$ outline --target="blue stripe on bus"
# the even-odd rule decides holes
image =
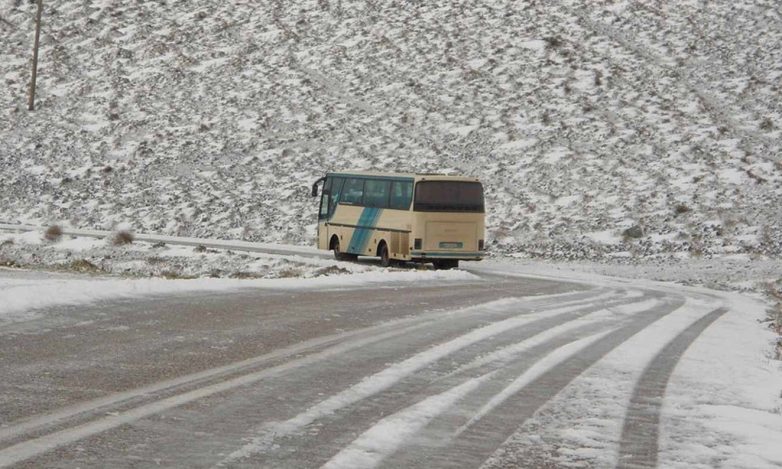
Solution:
[[[382,209],[377,208],[365,207],[362,211],[357,224],[360,228],[355,228],[348,246],[348,252],[355,254],[366,254],[366,249],[373,230],[377,223]]]
[[[357,226],[354,230],[350,241],[348,247],[348,252],[351,253],[357,254],[361,253],[359,241],[364,230],[363,228],[358,228]],[[357,223],[358,226],[366,226],[366,220],[369,213],[370,208],[364,208],[361,213],[359,219]]]
[[[372,232],[376,228],[382,209],[378,208],[374,208],[370,214],[370,219],[368,225],[372,228],[364,230],[364,235],[362,239],[361,246],[362,252],[366,252],[367,246],[368,248],[369,241],[372,236]]]

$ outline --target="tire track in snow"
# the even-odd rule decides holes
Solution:
[[[493,304],[499,305],[504,301],[517,301],[512,299],[496,301],[459,310],[439,311],[425,314],[415,317],[391,321],[370,327],[312,339],[259,356],[152,384],[147,386],[68,406],[47,414],[31,417],[15,422],[7,422],[0,429],[0,442],[12,440],[31,432],[40,431],[53,424],[60,424],[69,419],[92,412],[112,410],[140,399],[149,399],[166,392],[180,390],[189,385],[206,385],[212,379],[226,379],[231,375],[250,371],[289,357],[311,352],[358,337],[376,333],[380,334],[387,330],[409,326],[421,327],[445,317],[469,314],[475,308],[485,308]],[[547,295],[518,299],[520,305],[534,312],[536,307],[545,307],[554,301],[559,306],[577,305],[586,302],[597,301],[610,298],[613,293],[603,289],[591,291],[587,296],[583,292]],[[561,302],[557,300],[570,300]]]
[[[356,437],[356,432],[370,428],[378,417],[401,411],[423,396],[443,394],[466,381],[477,378],[492,369],[499,372],[491,380],[500,381],[509,374],[502,368],[513,362],[531,364],[550,351],[577,340],[583,336],[601,332],[617,326],[616,318],[607,318],[609,310],[596,307],[558,317],[556,322],[546,319],[537,321],[512,332],[516,339],[485,355],[481,355],[488,347],[497,343],[498,337],[492,337],[476,345],[480,350],[464,350],[449,356],[402,380],[383,392],[334,415],[328,416],[313,425],[277,442],[280,447],[275,446],[263,453],[263,464],[269,467],[294,467],[315,464],[319,461],[326,461]],[[621,305],[638,312],[648,309],[650,300]],[[447,370],[467,359],[468,363],[453,371]],[[293,447],[297,448],[295,454],[285,450]],[[459,408],[470,407],[469,403],[463,403]],[[620,322],[628,320],[621,317]],[[452,427],[447,430],[450,435]]]
[[[341,392],[331,396],[290,419],[280,422],[270,422],[256,429],[257,434],[248,442],[222,460],[217,466],[220,467],[233,464],[242,459],[269,452],[278,447],[278,441],[287,437],[308,438],[300,434],[305,427],[346,408],[398,386],[401,381],[410,377],[425,368],[429,371],[440,361],[446,358],[453,360],[455,354],[486,341],[496,341],[501,336],[523,327],[524,339],[529,340],[532,346],[542,344],[535,337],[541,334],[549,338],[551,329],[563,324],[568,324],[586,315],[604,312],[606,307],[625,305],[628,301],[639,300],[641,304],[647,304],[643,296],[630,293],[624,299],[599,303],[580,304],[541,312],[534,316],[526,315],[513,317],[476,328],[460,336],[431,347],[366,378]],[[356,410],[350,413],[348,421],[343,420],[336,425],[331,425],[327,435],[318,435],[318,445],[325,448],[324,442],[356,430]],[[409,406],[409,395],[416,395],[415,391],[420,388],[420,384],[395,395],[402,396],[403,403],[393,398],[382,407],[382,413]],[[302,448],[312,446],[300,440],[295,446]],[[511,347],[518,347],[518,338]],[[467,375],[460,379],[470,379]],[[363,416],[358,415],[359,423]],[[285,464],[295,465],[294,461]]]
[[[613,467],[617,464],[622,426],[632,393],[644,370],[658,353],[681,332],[716,307],[711,299],[688,296],[686,303],[673,314],[667,315],[639,332],[616,348],[570,383],[567,387],[534,413],[534,417],[520,426],[484,464],[485,468],[515,467],[523,463],[533,467],[556,467],[573,464],[588,467]]]
[[[368,377],[343,391],[326,399],[284,422],[274,422],[258,429],[259,435],[252,438],[250,442],[233,452],[217,465],[221,466],[266,450],[273,445],[274,439],[293,433],[318,419],[387,389],[399,381],[424,367],[473,344],[502,333],[508,330],[530,324],[544,317],[552,317],[564,315],[588,306],[602,299],[611,299],[611,292],[593,298],[590,302],[579,301],[567,306],[518,315],[475,328],[464,334],[429,348]]]
[[[427,438],[420,438],[421,443],[407,447],[392,456],[389,461],[384,461],[383,465],[389,467],[412,467],[426,460],[428,467],[478,467],[524,422],[533,416],[535,412],[586,370],[635,334],[659,319],[679,309],[684,303],[684,297],[664,298],[662,303],[633,317],[631,321],[610,332],[600,340],[590,344],[577,353],[531,379],[523,381],[524,386],[503,394],[511,384],[498,378],[486,384],[483,388],[494,387],[486,390],[496,395],[503,395],[503,399],[498,399],[490,406],[482,409],[474,415],[480,414],[481,418],[463,426],[456,434],[452,433],[450,442],[427,446]],[[525,366],[517,378],[528,372]],[[440,431],[438,439],[448,438]],[[461,417],[469,422],[472,416]]]
[[[425,396],[442,394],[466,381],[480,377],[490,369],[498,371],[491,381],[502,382],[506,379],[513,379],[513,375],[502,368],[509,366],[511,370],[517,369],[519,362],[526,367],[555,349],[571,343],[585,336],[603,332],[607,329],[614,329],[631,319],[625,316],[643,312],[658,304],[660,300],[644,300],[638,297],[634,303],[625,302],[616,308],[606,304],[557,317],[558,321],[542,319],[513,332],[513,341],[504,341],[498,345],[498,336],[492,337],[475,347],[482,346],[480,350],[464,350],[449,356],[411,376],[404,379],[387,390],[335,415],[330,415],[293,435],[284,435],[260,456],[265,467],[288,467],[311,466],[321,461],[325,462],[356,437],[355,433],[373,426],[378,417],[399,412],[411,405],[411,401]],[[469,402],[461,403],[456,412],[468,412],[472,403],[481,397],[470,396]],[[444,422],[445,430],[434,437],[438,439],[444,432],[449,438],[456,425]],[[627,309],[620,314],[624,317],[612,317],[618,308]],[[498,348],[484,354],[485,350],[497,344]],[[453,366],[459,366],[456,370],[447,372]],[[297,448],[295,453],[290,452],[290,448]],[[466,365],[457,365],[466,360]],[[258,458],[253,463],[260,463]]]
[[[728,311],[726,308],[718,308],[693,323],[669,342],[665,346],[645,369],[634,389],[624,423],[620,442],[618,468],[653,468],[657,466],[660,412],[664,396],[671,374],[685,352],[706,328]]]
[[[499,370],[493,370],[477,378],[473,378],[440,394],[433,395],[401,411],[384,418],[365,432],[325,464],[322,469],[366,469],[376,467],[383,459],[397,450],[408,440],[423,429],[432,419],[446,411],[472,391],[476,390],[485,381],[496,375]],[[613,330],[597,333],[561,346],[539,360],[526,372],[515,380],[499,394],[487,403],[474,418],[480,419],[484,410],[488,411],[510,395],[516,392],[538,376],[556,366],[564,360],[613,331]]]
[[[51,450],[187,403],[256,382],[293,369],[315,364],[319,361],[423,328],[444,319],[485,313],[493,308],[500,310],[552,303],[566,297],[570,294],[553,294],[547,298],[543,296],[499,300],[454,311],[435,312],[416,317],[397,320],[371,327],[311,340],[284,349],[236,363],[177,378],[142,388],[113,395],[76,405],[48,414],[31,418],[0,429],[0,439],[12,444],[0,450],[0,468],[17,463]],[[592,296],[578,296],[573,305],[608,299],[617,293],[597,288]],[[35,435],[32,439],[19,442],[25,435]],[[543,313],[534,310],[526,314],[533,316]],[[278,360],[293,359],[279,364]],[[271,367],[258,370],[266,365]]]

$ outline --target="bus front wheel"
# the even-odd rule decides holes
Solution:
[[[433,266],[434,264],[435,269],[439,270],[450,269],[458,268],[459,261],[454,259],[446,259],[444,260],[437,260],[433,261]]]
[[[332,249],[334,253],[335,259],[341,261],[346,261],[353,260],[357,259],[357,256],[352,254],[342,252],[340,249],[340,245],[339,240],[335,238],[332,242]]]

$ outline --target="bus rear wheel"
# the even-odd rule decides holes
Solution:
[[[455,259],[445,259],[443,260],[437,260],[433,261],[434,268],[438,270],[451,269],[458,268],[459,261]]]
[[[383,242],[379,248],[379,252],[380,262],[382,267],[390,267],[392,264],[388,250],[387,245]]]

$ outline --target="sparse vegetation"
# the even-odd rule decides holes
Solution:
[[[772,327],[776,333],[782,335],[782,278],[781,278],[774,282],[770,282],[766,284],[766,294],[776,303],[774,308],[769,311],[769,315],[772,322]]]
[[[124,249],[116,249],[113,243],[100,244],[84,249],[65,248],[55,243],[28,244],[24,242],[15,242],[13,238],[0,241],[0,267],[45,268],[80,273],[118,275],[125,277],[160,277],[170,279],[187,279],[203,277],[245,279],[294,278],[347,274],[357,270],[334,266],[314,266],[308,263],[283,259],[270,259],[266,256],[247,253],[237,254],[228,250],[204,249],[210,256],[177,255],[177,250],[183,250],[182,246],[175,246],[165,252],[146,243],[136,243]],[[358,272],[364,270],[358,266]]]
[[[561,38],[558,36],[550,36],[545,38],[544,39],[544,40],[547,46],[548,47],[552,49],[557,49],[563,46],[563,42]]]
[[[324,267],[315,271],[313,274],[314,277],[326,276],[331,275],[338,275],[349,274],[350,271],[340,266],[332,265],[333,266]]]
[[[2,257],[0,257],[0,267],[12,268],[16,268],[21,267],[16,261]]]
[[[95,273],[103,270],[97,266],[93,263],[86,259],[78,259],[73,261],[68,265],[68,269],[78,272],[85,273]]]
[[[683,204],[677,204],[674,211],[676,215],[680,215],[685,213],[690,212],[690,208],[687,205]]]
[[[294,278],[301,277],[303,273],[300,269],[292,268],[287,268],[280,271],[279,270],[278,277],[281,278]]]
[[[622,234],[623,238],[628,239],[638,239],[643,237],[644,233],[643,228],[639,225],[634,225],[629,228],[625,229]]]
[[[704,237],[707,252],[748,253],[757,224],[768,219],[780,231],[775,201],[782,197],[782,163],[772,161],[782,150],[779,133],[779,60],[773,47],[782,37],[774,21],[756,21],[774,2],[751,9],[720,1],[703,8],[688,4],[664,11],[602,8],[593,2],[526,2],[523,15],[511,8],[466,8],[452,4],[375,2],[370,10],[345,8],[335,24],[336,2],[329,2],[327,10],[279,6],[274,15],[247,22],[255,14],[251,3],[214,3],[203,16],[184,2],[125,2],[121,6],[66,0],[46,28],[50,37],[57,38],[56,65],[40,75],[43,90],[66,86],[71,92],[48,97],[36,117],[14,112],[16,98],[0,114],[0,128],[9,129],[3,143],[8,153],[28,156],[5,160],[0,219],[21,219],[29,215],[64,221],[78,213],[81,228],[97,228],[108,220],[132,220],[139,231],[312,245],[313,202],[298,189],[346,161],[368,169],[468,173],[492,182],[487,194],[488,233],[496,252],[544,252],[565,257],[587,253],[578,237],[641,219],[648,234],[671,233],[715,217],[716,208],[736,200],[747,219],[727,237]],[[0,33],[0,48],[8,58],[0,66],[8,99],[25,95],[26,77],[17,65],[29,59],[27,30],[21,27]],[[287,30],[248,47],[231,39],[281,27]],[[117,30],[128,32],[120,43],[102,41],[106,22],[88,18],[109,18]],[[2,11],[11,24],[28,24],[31,15],[24,8],[12,6]],[[160,81],[160,56],[169,56],[182,71]],[[639,247],[639,256],[666,254],[672,246],[655,243]],[[550,193],[591,195],[564,205],[546,200]],[[708,24],[708,40],[693,40],[689,22]],[[559,146],[578,155],[554,161],[548,156]],[[224,73],[227,67],[245,68],[267,63],[252,74]],[[526,228],[502,231],[501,222],[523,220]],[[653,188],[666,195],[641,201],[638,195]],[[689,206],[686,216],[673,216],[679,199]],[[619,242],[604,249],[607,254],[628,249]],[[685,47],[697,43],[697,66]],[[95,77],[68,73],[80,69],[96,70]],[[197,28],[186,22],[171,23],[169,18],[192,18]],[[457,20],[463,28],[443,28]]]
[[[229,275],[230,278],[239,279],[254,279],[263,278],[263,275],[259,273],[253,272],[240,271],[238,272],[234,272]]]
[[[169,270],[165,270],[160,273],[160,277],[171,280],[193,279],[198,277],[190,275],[186,275],[178,271]]]
[[[46,241],[54,243],[60,241],[63,235],[63,229],[58,225],[50,225],[44,232],[43,236]]]
[[[133,233],[127,230],[119,230],[112,234],[111,241],[111,245],[118,246],[132,244],[134,240],[134,236]]]

